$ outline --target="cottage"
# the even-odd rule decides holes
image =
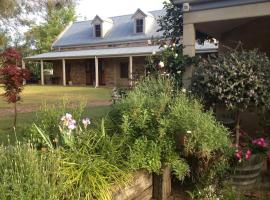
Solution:
[[[164,10],[145,12],[139,8],[134,14],[107,18],[97,15],[93,20],[89,21],[76,22],[70,25],[63,31],[52,45],[52,51],[47,53],[32,56],[25,59],[27,61],[36,61],[40,62],[41,70],[41,85],[49,83],[67,85],[88,85],[97,87],[100,86],[128,86],[132,84],[133,77],[141,75],[145,73],[146,57],[150,55],[154,52],[159,52],[160,49],[156,42],[162,38],[163,32],[158,32],[159,26],[157,21],[160,16],[165,14]],[[53,74],[50,80],[44,80],[44,62],[52,63],[53,69]],[[203,47],[198,46],[198,52],[201,53],[216,51],[216,46],[207,46],[207,49]]]

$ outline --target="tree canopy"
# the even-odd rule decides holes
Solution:
[[[14,42],[22,43],[25,39],[24,34],[23,36],[24,31],[38,25],[41,21],[41,23],[48,21],[48,16],[52,15],[55,11],[60,10],[63,8],[74,8],[77,0],[38,0],[40,1],[32,0],[19,0],[21,1],[13,0],[0,0],[0,49],[3,49],[9,45],[14,45]]]

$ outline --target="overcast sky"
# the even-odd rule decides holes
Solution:
[[[166,0],[80,0],[76,9],[79,21],[82,20],[87,19],[91,20],[92,19],[98,14],[105,17],[109,17],[128,14],[134,13],[138,8],[140,8],[145,11],[149,11],[162,9],[163,7],[163,2]]]

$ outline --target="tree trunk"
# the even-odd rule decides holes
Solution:
[[[241,111],[237,110],[236,117],[236,128],[235,126],[236,133],[236,146],[238,147],[239,146],[240,138],[240,112]]]
[[[17,117],[17,104],[15,101],[14,106],[14,122],[13,126],[14,130],[16,129]]]

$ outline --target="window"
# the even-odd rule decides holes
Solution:
[[[120,66],[120,78],[128,78],[129,77],[128,70],[129,64],[127,63],[121,63]]]
[[[143,33],[144,29],[144,19],[136,19],[136,33]]]
[[[95,36],[97,37],[101,37],[101,25],[99,24],[97,25],[95,25]]]

